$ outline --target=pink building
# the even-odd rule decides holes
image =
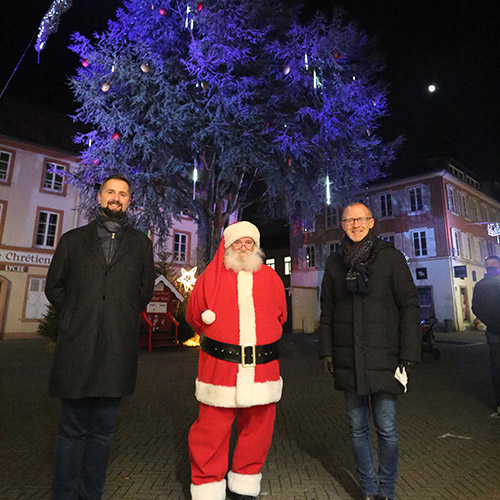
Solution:
[[[500,255],[500,246],[496,237],[488,235],[488,223],[500,223],[500,203],[484,190],[477,177],[452,160],[439,159],[426,162],[412,175],[402,178],[385,179],[371,185],[356,198],[370,206],[376,221],[374,230],[379,236],[391,241],[405,254],[419,292],[422,319],[435,315],[441,328],[462,330],[471,327],[474,317],[470,307],[474,285],[485,275],[484,260],[487,255]],[[297,221],[291,231],[293,315],[293,331],[304,331],[318,325],[320,287],[327,255],[340,243],[343,233],[340,223],[341,207],[328,206],[314,222]]]

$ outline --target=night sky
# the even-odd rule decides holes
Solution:
[[[466,167],[486,177],[500,181],[500,4],[494,0],[420,1],[398,0],[308,0],[304,15],[309,16],[317,7],[327,14],[340,5],[345,9],[347,19],[356,21],[361,28],[378,41],[378,48],[386,55],[387,68],[382,78],[388,86],[391,115],[383,120],[380,132],[388,140],[402,134],[407,140],[399,154],[398,169],[413,159],[443,156],[452,157]],[[74,109],[71,93],[65,84],[79,62],[77,56],[67,49],[70,34],[77,30],[88,36],[105,29],[108,18],[113,17],[121,0],[74,0],[74,6],[62,16],[58,32],[51,36],[37,64],[37,54],[32,44],[9,85],[5,96],[70,114]],[[37,33],[40,21],[51,4],[51,0],[4,0],[0,9],[2,25],[0,32],[0,92],[6,83],[32,36]],[[426,88],[432,83],[438,87],[432,95]]]

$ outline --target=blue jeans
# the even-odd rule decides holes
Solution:
[[[62,404],[60,428],[56,440],[54,481],[52,495],[52,500],[74,500],[78,492],[78,500],[100,500],[104,490],[107,463],[111,448],[116,421],[120,403],[120,398],[99,398],[63,399]]]
[[[383,497],[394,498],[394,492],[398,469],[398,438],[396,416],[396,395],[381,392],[372,394],[368,396],[360,396],[344,391],[346,406],[350,422],[350,431],[353,450],[361,486],[365,495],[379,495]],[[379,489],[377,485],[377,476],[370,434],[370,416],[372,414],[378,439],[378,458],[379,468],[378,473]]]

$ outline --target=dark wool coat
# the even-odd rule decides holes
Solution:
[[[342,256],[337,253],[330,255],[326,263],[321,292],[321,309],[319,339],[319,356],[333,356],[335,385],[336,389],[364,395],[381,391],[396,394],[403,392],[403,386],[393,377],[400,360],[419,362],[421,351],[421,335],[418,298],[417,291],[404,256],[390,244],[378,239],[374,248],[376,253],[369,279],[369,293],[365,295],[349,293],[346,288],[346,274],[347,270],[342,261]]]
[[[500,276],[486,276],[475,285],[472,303],[472,309],[474,313],[487,327],[488,333],[500,334]]]
[[[102,248],[97,236],[96,222],[92,222],[86,226],[72,230],[62,236],[56,250],[48,272],[45,291],[49,300],[59,312],[58,336],[50,380],[50,396],[69,399],[87,397],[119,397],[131,394],[134,390],[136,380],[140,326],[140,312],[152,298],[154,286],[154,267],[151,241],[143,234],[129,226],[125,229],[123,238],[110,264],[106,264]]]

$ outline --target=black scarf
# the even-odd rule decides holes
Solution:
[[[117,249],[122,241],[125,230],[128,224],[128,218],[125,213],[124,215],[118,218],[106,217],[98,206],[94,213],[95,219],[97,223],[97,233],[107,263],[109,264],[115,254]],[[111,239],[114,233],[113,240]]]
[[[371,272],[371,264],[375,257],[376,252],[374,250],[377,240],[371,229],[364,239],[358,242],[353,242],[345,235],[341,247],[341,253],[343,256],[343,264],[347,267],[346,282],[347,290],[352,293],[368,294],[369,290],[368,279]]]

